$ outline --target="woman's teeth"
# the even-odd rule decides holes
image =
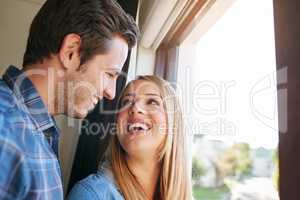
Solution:
[[[131,123],[133,124],[129,124],[128,127],[128,132],[144,131],[148,131],[150,129],[146,124],[142,123]]]

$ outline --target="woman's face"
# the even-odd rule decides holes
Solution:
[[[159,88],[153,82],[142,80],[137,80],[132,83],[130,87],[126,89],[120,103],[122,106],[117,118],[118,128],[118,132],[117,136],[121,145],[128,155],[139,155],[156,154],[159,147],[166,136],[166,114],[164,109],[163,102]]]

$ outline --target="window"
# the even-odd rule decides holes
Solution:
[[[278,177],[278,155],[277,150],[278,140],[277,97],[274,29],[273,24],[273,7],[272,0],[258,1],[237,0],[224,2],[207,3],[193,19],[200,18],[196,26],[192,28],[183,40],[172,43],[163,47],[172,47],[162,52],[173,54],[177,59],[175,63],[173,58],[171,64],[176,64],[178,69],[174,68],[167,68],[164,75],[168,80],[175,81],[177,90],[181,93],[186,115],[187,129],[193,136],[193,172],[194,195],[196,199],[266,199],[278,199],[277,185]]]

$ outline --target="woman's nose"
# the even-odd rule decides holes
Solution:
[[[129,114],[143,114],[145,113],[145,109],[144,111],[143,106],[136,102],[133,102],[129,110]]]

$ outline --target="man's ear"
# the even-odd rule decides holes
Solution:
[[[79,35],[71,33],[65,36],[62,44],[58,54],[61,64],[62,62],[62,67],[66,70],[77,70],[80,64],[80,52],[79,54],[81,42],[81,38]]]

